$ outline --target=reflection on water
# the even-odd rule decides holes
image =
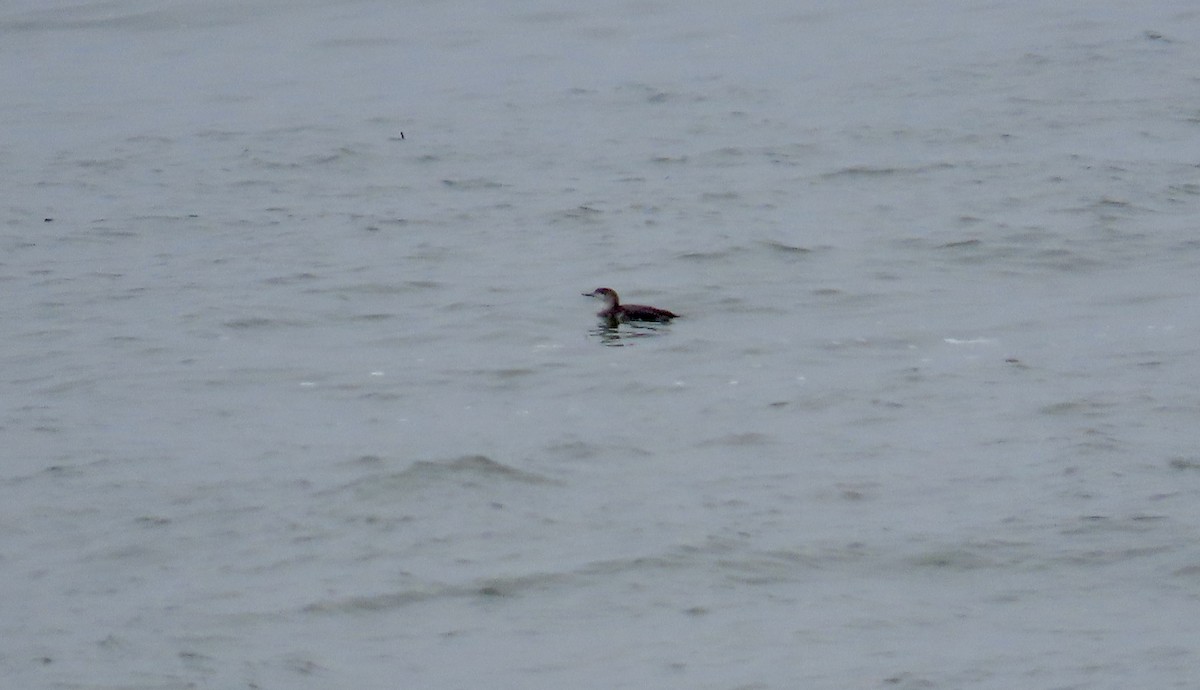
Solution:
[[[615,320],[602,320],[599,325],[589,331],[589,335],[598,339],[602,345],[613,347],[622,347],[634,345],[633,339],[638,338],[655,337],[663,335],[670,329],[661,324],[645,323],[630,323],[620,324]]]

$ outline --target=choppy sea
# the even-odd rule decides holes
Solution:
[[[312,688],[1064,689],[1197,688],[1200,675],[1200,11],[1192,0],[1004,2],[990,0],[686,2],[259,0],[15,0],[0,7],[0,164],[4,178],[0,217],[0,674],[6,687],[65,689]],[[666,327],[601,329],[585,293],[602,286],[684,316]]]

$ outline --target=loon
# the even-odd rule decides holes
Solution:
[[[614,325],[620,323],[632,321],[640,321],[665,323],[679,316],[667,310],[649,306],[630,304],[620,305],[618,294],[612,289],[605,287],[601,287],[590,293],[583,293],[583,296],[594,297],[605,302],[606,308],[596,315]]]

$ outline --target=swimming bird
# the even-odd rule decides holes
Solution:
[[[590,293],[583,293],[583,296],[595,297],[605,302],[606,308],[597,314],[611,325],[632,321],[656,322],[665,323],[679,316],[667,310],[649,306],[630,304],[620,305],[618,294],[612,289],[605,287],[601,287]]]

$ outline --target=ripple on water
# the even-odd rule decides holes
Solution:
[[[539,474],[522,470],[503,464],[483,455],[468,455],[449,460],[421,460],[400,471],[388,471],[372,472],[361,478],[343,486],[322,492],[318,495],[327,495],[349,493],[362,498],[387,497],[398,491],[411,491],[440,485],[464,488],[476,488],[500,482],[507,482],[529,485],[554,485],[556,481]]]

